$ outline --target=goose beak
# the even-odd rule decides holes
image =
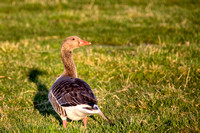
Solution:
[[[84,46],[89,45],[92,43],[90,42],[86,42],[88,41],[82,40],[80,38],[80,46]]]

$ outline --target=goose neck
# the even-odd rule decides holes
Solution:
[[[77,73],[75,64],[73,60],[72,51],[65,49],[61,49],[61,55],[64,66],[64,71],[62,75],[62,76],[75,77],[75,78],[77,77]]]

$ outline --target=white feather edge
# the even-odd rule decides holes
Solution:
[[[67,107],[63,107],[65,110],[67,114],[67,117],[72,120],[79,120],[84,118],[85,117],[89,116],[93,114],[99,114],[101,112],[97,105],[95,105],[93,106],[98,108],[94,110],[84,109],[88,107],[89,108],[91,108],[91,106],[84,104],[80,104],[82,105],[71,106]]]

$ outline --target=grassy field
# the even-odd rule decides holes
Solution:
[[[94,0],[76,0],[72,1],[66,0],[42,0],[25,0],[21,1],[7,0],[1,0],[0,3],[0,132],[109,132],[200,132],[200,31],[200,1],[196,0],[125,0],[108,0],[104,1]],[[60,118],[54,111],[48,101],[47,95],[50,88],[56,79],[63,71],[63,66],[60,55],[60,47],[63,39],[72,35],[76,35],[87,41],[91,41],[93,45],[74,50],[74,60],[77,66],[78,76],[90,85],[98,99],[98,104],[106,116],[115,123],[111,126],[98,115],[88,118],[88,125],[85,130],[82,121],[75,121],[69,122],[66,129],[62,127]]]

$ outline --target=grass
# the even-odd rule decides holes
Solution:
[[[125,1],[120,0],[112,1],[111,0],[103,1],[88,0],[82,1],[49,1],[26,0],[22,1],[6,0],[0,2],[0,95],[0,132],[115,132],[199,132],[200,123],[199,119],[200,101],[200,31],[200,8],[199,10],[200,2],[191,0],[176,0],[160,1],[156,0],[148,1],[139,1],[135,0]],[[88,127],[85,129],[81,121],[68,122],[67,129],[64,129],[60,123],[60,119],[53,110],[47,99],[47,93],[57,77],[63,72],[63,65],[60,56],[60,46],[62,41],[66,36],[77,35],[86,40],[91,41],[93,45],[81,48],[74,51],[74,60],[77,66],[78,76],[90,85],[98,99],[100,107],[107,117],[114,121],[114,125],[110,125],[97,115],[88,119]]]

